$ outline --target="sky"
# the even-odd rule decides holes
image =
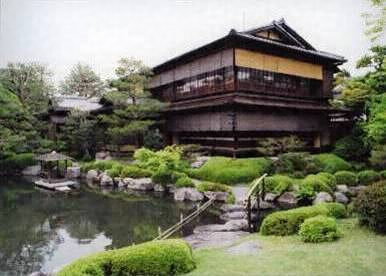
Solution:
[[[185,52],[210,42],[225,35],[233,28],[239,31],[259,26],[283,18],[293,28],[317,49],[341,55],[349,61],[344,67],[355,73],[355,61],[367,51],[371,45],[364,33],[365,24],[361,14],[371,10],[369,3],[365,0],[152,0],[0,0],[0,68],[11,62],[23,62],[36,61],[47,65],[54,73],[54,79],[57,83],[63,79],[72,66],[78,62],[87,63],[103,78],[113,77],[117,61],[122,57],[133,57],[141,60],[149,66],[154,66]]]

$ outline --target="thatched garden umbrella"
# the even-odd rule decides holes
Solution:
[[[61,161],[65,161],[65,174],[67,171],[68,160],[74,160],[73,158],[60,153],[55,152],[57,151],[53,151],[50,153],[44,154],[36,157],[36,159],[40,161],[41,163],[42,170],[45,168],[44,164],[48,164],[51,162],[56,162],[57,171],[57,175],[59,175],[60,172],[59,167],[59,162]],[[51,178],[52,171],[51,169],[53,168],[49,167],[49,178]]]

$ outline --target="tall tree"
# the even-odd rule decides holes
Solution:
[[[95,97],[102,96],[105,90],[105,86],[103,82],[100,77],[96,74],[90,66],[86,64],[79,63],[74,66],[61,84],[61,93],[69,95],[74,95],[88,97]]]
[[[147,89],[151,74],[151,70],[140,61],[126,58],[122,58],[119,62],[116,71],[117,79],[110,81],[110,85],[115,90],[106,94],[106,98],[114,104],[114,112],[110,115],[104,115],[100,116],[101,122],[107,126],[107,132],[113,143],[118,146],[134,140],[136,145],[140,144],[141,137],[153,126],[154,126],[159,118],[159,114],[163,107],[162,103],[152,97],[151,93]]]
[[[7,67],[0,71],[0,81],[4,87],[14,93],[19,99],[22,104],[31,112],[35,115],[37,114],[46,112],[48,108],[50,98],[54,91],[54,86],[51,81],[52,72],[44,65],[37,63],[8,63]]]
[[[366,27],[367,25],[366,33],[370,38],[370,40],[374,42],[380,39],[385,37],[385,33],[384,32],[386,24],[386,1],[384,0],[368,0],[372,5],[373,11],[370,13],[364,13],[363,16],[365,17],[366,21]]]

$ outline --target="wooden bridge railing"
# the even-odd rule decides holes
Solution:
[[[162,240],[166,239],[172,235],[184,226],[190,222],[198,216],[213,204],[215,198],[211,198],[210,200],[206,202],[201,206],[199,205],[196,210],[186,217],[181,219],[180,221],[165,231],[159,234],[154,240]]]
[[[260,198],[264,198],[265,192],[265,184],[264,180],[267,175],[266,173],[259,178],[253,181],[251,187],[248,191],[246,201],[247,199],[247,215],[249,232],[254,232],[255,228],[252,222],[252,210],[251,197],[256,196],[257,205],[257,209],[259,213],[260,207]]]

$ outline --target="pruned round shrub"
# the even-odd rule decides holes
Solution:
[[[299,183],[297,194],[299,198],[304,198],[302,199],[314,197],[316,193],[321,192],[327,192],[331,194],[333,190],[328,183],[328,177],[325,176],[327,175],[323,175],[317,174],[319,175],[309,175]]]
[[[152,176],[152,172],[148,170],[136,167],[137,166],[132,166],[128,165],[128,166],[123,167],[121,171],[121,175],[119,175],[123,178],[127,177],[132,178],[137,178],[150,177]]]
[[[276,235],[280,236],[291,235],[297,233],[301,224],[302,224],[305,219],[313,217],[320,215],[331,216],[337,218],[341,218],[346,216],[346,211],[344,205],[337,203],[322,203],[313,206],[296,208],[291,210],[281,211],[275,212],[269,215],[264,219],[260,230],[262,235]]]
[[[359,172],[357,176],[358,178],[358,183],[361,185],[368,185],[375,182],[380,180],[381,179],[380,174],[373,170],[366,170]]]
[[[334,174],[338,185],[340,185],[355,186],[357,183],[357,176],[354,172],[346,171],[339,171]]]
[[[319,162],[321,163],[322,169],[323,172],[327,172],[333,174],[338,171],[346,170],[350,171],[352,168],[350,164],[348,162],[334,154],[330,154],[324,153],[326,154],[318,154],[313,156],[313,158]]]
[[[266,177],[264,180],[264,187],[266,192],[271,192],[277,194],[281,194],[291,189],[294,181],[290,177],[283,175],[273,175],[275,176]]]
[[[320,172],[322,173],[318,173],[317,176],[323,179],[325,183],[329,186],[332,191],[334,191],[336,188],[337,182],[335,176],[329,173],[325,172]]]
[[[155,275],[166,276],[187,273],[195,268],[195,263],[193,259],[191,247],[185,241],[169,239],[169,240],[147,242],[142,244],[136,245],[114,250],[102,252],[82,258],[63,268],[58,274],[58,276],[69,276],[94,275],[98,276],[111,275],[125,275],[138,276],[142,275],[157,276]]]
[[[354,202],[355,211],[358,215],[359,220],[361,224],[369,225],[368,226],[377,232],[386,233],[386,181],[380,181],[367,187],[361,191]]]
[[[338,239],[340,235],[339,234],[335,218],[333,218],[321,215],[306,219],[300,226],[299,234],[301,238],[304,242],[309,242],[316,243],[328,241],[332,241]]]
[[[191,178],[187,177],[182,177],[178,179],[176,183],[176,187],[180,188],[185,187],[195,187],[194,183]]]

